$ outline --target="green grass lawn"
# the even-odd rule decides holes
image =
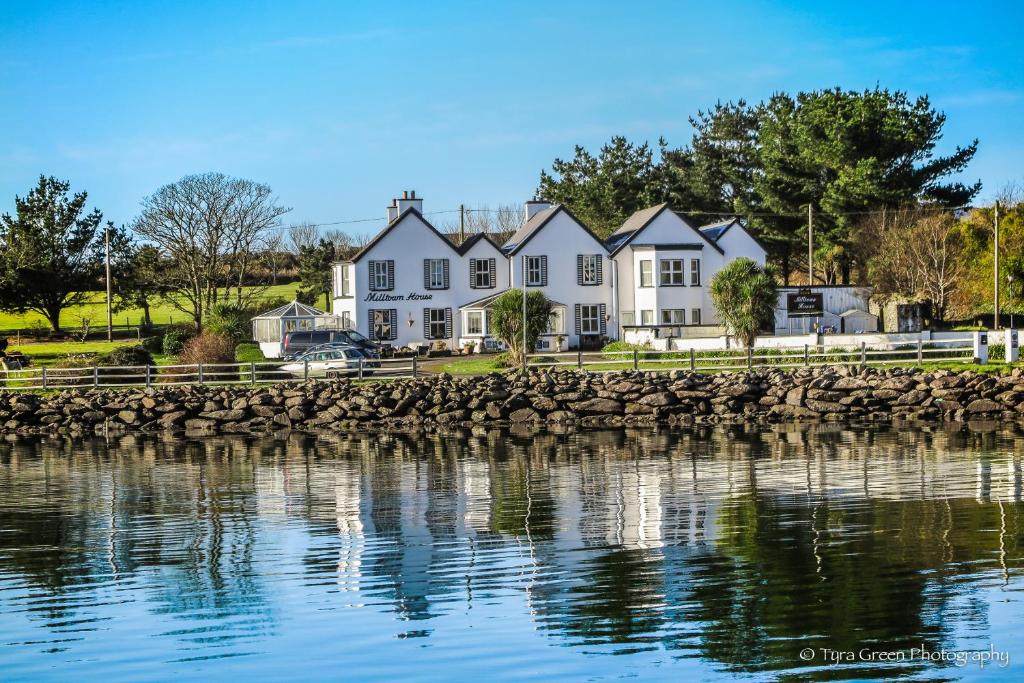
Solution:
[[[94,330],[105,329],[106,321],[105,292],[90,292],[86,303],[65,309],[61,318],[62,327],[67,331],[76,330],[81,327],[83,317],[88,319]],[[48,330],[49,326],[43,317],[33,312],[22,314],[0,312],[0,330],[10,331],[21,330],[26,334],[32,329],[42,327]],[[158,300],[151,308],[151,317],[154,324],[161,325],[177,322],[188,322],[188,316],[173,306],[171,302],[164,300]],[[294,298],[298,282],[268,287],[257,296],[261,300],[284,299],[290,300]],[[141,309],[131,309],[114,314],[114,324],[120,326],[134,326],[139,324],[143,315]],[[322,299],[318,304],[323,305]]]
[[[443,365],[439,370],[454,375],[481,375],[493,372],[501,372],[507,369],[498,364],[498,354],[490,354],[488,355],[475,355],[464,358],[455,359],[450,362]]]

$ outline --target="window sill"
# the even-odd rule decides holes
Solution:
[[[683,288],[687,286],[684,284],[660,284],[659,287],[666,288]]]

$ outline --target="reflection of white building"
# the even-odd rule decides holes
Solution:
[[[743,255],[764,265],[766,252],[737,219],[698,228],[665,203],[635,213],[607,241],[599,238],[564,206],[535,201],[526,203],[522,227],[501,247],[484,234],[474,235],[457,244],[434,228],[422,214],[423,200],[412,193],[394,200],[387,210],[388,226],[348,261],[333,266],[334,311],[343,326],[353,328],[373,339],[399,346],[440,343],[449,348],[482,343],[490,336],[490,306],[497,295],[512,287],[542,291],[554,305],[554,314],[540,347],[555,348],[600,346],[605,339],[621,338],[624,328],[643,327],[660,336],[680,336],[683,327],[716,325],[718,319],[707,294],[711,278],[728,262]]]

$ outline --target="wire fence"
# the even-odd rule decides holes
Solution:
[[[579,351],[574,355],[529,354],[526,365],[531,368],[571,368],[607,371],[626,369],[656,371],[679,369],[694,371],[738,371],[759,368],[788,369],[837,365],[875,366],[950,362],[957,363],[975,362],[973,337],[964,337],[923,342],[892,342],[868,346],[864,343],[852,346],[806,345],[802,348],[774,348],[700,351],[666,351],[639,349],[620,351]]]

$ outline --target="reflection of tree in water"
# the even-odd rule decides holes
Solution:
[[[194,619],[204,614],[221,620],[238,618],[231,631],[240,636],[247,630],[262,632],[271,621],[259,574],[252,569],[257,532],[252,515],[251,469],[245,453],[233,452],[230,445],[142,442],[126,437],[118,447],[109,448],[97,441],[39,448],[39,443],[22,442],[6,453],[0,450],[0,507],[5,529],[0,535],[0,571],[20,574],[27,582],[59,599],[47,601],[52,610],[47,619],[88,612],[92,604],[76,598],[74,593],[124,581],[135,581],[140,573],[162,575],[155,593],[156,611]]]

